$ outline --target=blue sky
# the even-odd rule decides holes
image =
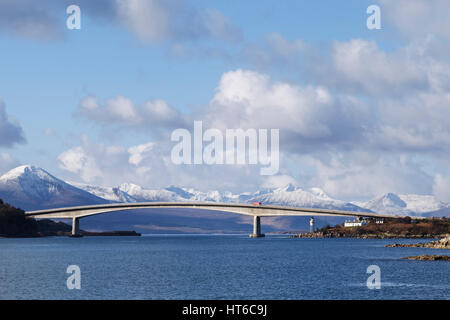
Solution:
[[[0,96],[9,119],[3,121],[19,123],[27,143],[17,143],[10,147],[0,141],[0,152],[3,156],[0,171],[4,172],[19,164],[36,164],[65,179],[110,185],[133,181],[151,188],[175,184],[207,189],[211,188],[253,191],[260,187],[290,182],[305,187],[318,186],[337,198],[364,199],[386,192],[434,194],[445,200],[449,195],[449,163],[447,159],[449,126],[439,115],[448,116],[449,104],[447,96],[450,83],[444,72],[449,65],[449,58],[439,53],[448,49],[449,35],[445,30],[446,21],[439,13],[449,9],[446,1],[378,1],[210,1],[104,0],[97,5],[84,1],[0,2],[0,38],[1,42],[0,77]],[[263,128],[269,121],[265,118],[243,122],[243,116],[258,106],[257,100],[232,108],[217,97],[233,94],[221,85],[226,74],[233,81],[244,81],[271,93],[266,100],[277,97],[284,112],[273,124],[280,127],[283,162],[279,177],[259,177],[252,168],[210,168],[160,167],[170,148],[169,136],[174,127],[170,121],[162,128],[132,124],[117,118],[104,118],[82,112],[82,101],[87,97],[96,97],[99,107],[108,112],[108,101],[121,96],[132,102],[137,111],[145,102],[164,101],[181,121],[209,119],[218,125]],[[67,30],[65,7],[76,3],[81,7],[82,30]],[[366,9],[371,3],[381,6],[382,30],[368,30]],[[154,144],[143,156],[142,168],[131,166],[127,154],[132,147]],[[325,91],[331,102],[319,107],[313,93]],[[310,137],[306,129],[325,125],[327,135]],[[277,88],[279,82],[295,89],[284,98]],[[290,114],[298,117],[299,125],[284,125]],[[218,177],[221,183],[207,183],[211,176]],[[107,156],[115,157],[109,165],[101,162]],[[416,106],[411,101],[415,94],[422,103]],[[259,79],[260,74],[268,78],[267,83]]]

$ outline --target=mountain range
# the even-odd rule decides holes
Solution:
[[[215,191],[202,192],[191,188],[172,186],[162,189],[149,189],[130,183],[125,183],[115,187],[103,187],[64,181],[55,177],[43,169],[33,166],[28,165],[15,168],[0,177],[0,199],[24,210],[35,210],[60,207],[118,202],[192,201],[203,201],[233,203],[246,203],[259,202],[266,204],[299,207],[331,209],[351,211],[373,212],[415,216],[446,216],[450,214],[450,203],[439,201],[432,195],[414,195],[410,194],[400,195],[389,193],[366,202],[347,202],[331,198],[322,190],[318,188],[303,189],[290,184],[285,187],[259,190],[255,192],[248,192],[237,194]],[[210,218],[223,216],[213,212],[200,217],[193,211],[186,210],[184,217]],[[239,225],[251,223],[244,218],[239,216],[229,227],[232,229]],[[267,219],[280,227],[290,227],[276,219]],[[122,213],[116,220],[123,222],[127,214]],[[165,219],[170,216],[167,212],[160,217]],[[134,219],[140,215],[132,214],[130,219]],[[86,219],[97,220],[98,216]],[[144,219],[138,223],[149,223]],[[158,229],[158,226],[152,225],[153,229]],[[184,225],[177,226],[182,229]]]

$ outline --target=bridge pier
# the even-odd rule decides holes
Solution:
[[[261,227],[260,216],[254,216],[253,233],[248,236],[251,238],[257,238],[264,237],[265,235],[261,233]]]
[[[79,220],[80,218],[75,217],[73,218],[72,219],[72,230],[71,237],[82,237],[81,232],[80,234],[79,224]]]

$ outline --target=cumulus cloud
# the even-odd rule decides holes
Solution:
[[[132,100],[123,96],[119,96],[107,100],[103,105],[99,103],[98,98],[94,96],[88,96],[80,101],[76,115],[83,117],[97,123],[108,125],[114,124],[123,127],[152,130],[169,129],[173,129],[183,125],[184,121],[180,113],[169,105],[166,101],[158,99],[144,102],[141,106],[137,106]]]
[[[84,149],[80,145],[79,147],[75,147],[68,150],[59,155],[57,159],[59,163],[59,167],[72,173],[78,174],[84,181],[89,182],[93,182],[98,178],[102,176],[102,170],[97,166],[96,159],[90,155],[86,153]]]
[[[386,0],[378,0],[382,7],[382,13],[383,19],[386,18],[388,23],[398,30],[401,34],[410,39],[416,39],[419,37],[425,37],[431,34],[450,39],[450,22],[448,18],[448,12],[450,12],[450,3],[446,0],[398,0],[394,1]]]
[[[354,142],[362,139],[370,125],[371,114],[369,106],[362,101],[348,95],[335,95],[324,86],[302,86],[286,82],[274,81],[267,75],[247,70],[237,70],[223,73],[215,94],[207,110],[204,110],[204,118],[212,127],[223,128],[255,128],[280,129],[281,146],[292,152],[304,153],[319,143],[324,145],[332,143],[336,144]]]
[[[450,202],[450,178],[442,176],[441,174],[436,174],[434,181],[433,188],[433,194],[440,200],[446,202]]]
[[[271,32],[263,37],[262,41],[255,43],[247,43],[243,49],[243,59],[247,60],[259,69],[269,70],[274,68],[278,70],[297,70],[302,68],[304,59],[305,56],[309,56],[313,49],[311,45],[300,39],[289,40],[279,33],[275,32]]]
[[[198,8],[191,5],[186,1],[174,0],[77,0],[76,5],[80,6],[82,14],[102,23],[112,23],[129,31],[143,43],[149,44],[160,43],[166,41],[182,42],[203,39],[210,39],[222,41],[234,41],[240,37],[240,31],[231,21],[220,12],[211,8]],[[70,5],[75,4],[70,0],[53,1],[49,0],[42,0],[38,2],[22,0],[5,0],[0,2],[0,28],[13,34],[24,37],[45,40],[61,38],[67,30],[65,24],[65,9]]]
[[[116,9],[117,15],[120,21],[143,41],[148,42],[158,42],[168,37],[171,33],[170,20],[170,13],[161,1],[149,0],[150,1],[132,0],[116,0]]]
[[[133,165],[138,166],[148,154],[152,151],[155,146],[155,144],[151,142],[149,143],[131,147],[127,150],[130,155],[129,159],[129,163]]]
[[[133,145],[127,148],[120,146],[94,142],[85,135],[81,139],[80,144],[70,148],[59,155],[57,159],[58,165],[63,172],[63,177],[71,181],[110,186],[116,186],[126,182],[132,183],[150,188],[162,188],[172,185],[191,187],[205,191],[215,190],[226,191],[246,191],[253,190],[263,182],[263,177],[259,175],[259,166],[251,166],[239,165],[231,166],[219,165],[203,166],[175,165],[171,159],[171,152],[172,144],[165,141],[151,142]],[[236,185],[236,176],[244,178]]]
[[[331,95],[335,102],[341,100],[341,105],[348,106],[355,105],[359,107],[349,111],[347,115],[354,114],[354,124],[360,122],[364,136],[364,143],[371,145],[374,149],[408,151],[424,151],[428,152],[449,150],[449,141],[450,127],[447,122],[450,110],[449,92],[450,88],[450,57],[444,53],[450,51],[449,43],[431,35],[413,41],[389,51],[381,49],[376,42],[359,39],[352,39],[348,41],[336,41],[332,43],[327,54],[320,54],[307,45],[275,36],[285,49],[281,51],[286,55],[283,63],[279,63],[280,54],[274,54],[276,45],[272,44],[270,50],[263,50],[270,65],[276,68],[287,64],[293,73],[301,73],[310,77],[317,88],[323,88]],[[342,113],[336,112],[333,118],[339,118]],[[349,127],[350,121],[341,127]],[[350,103],[342,101],[344,96]],[[355,114],[354,110],[359,110],[359,114]],[[354,139],[354,143],[362,143]],[[256,65],[260,64],[256,58]]]
[[[262,185],[263,188],[279,188],[284,187],[290,184],[297,186],[298,184],[297,180],[291,176],[287,175],[273,175],[275,176],[270,176],[266,178]]]
[[[366,199],[390,192],[428,194],[434,181],[425,171],[420,163],[403,154],[376,153],[369,150],[357,150],[350,152],[328,152],[318,153],[297,157],[298,166],[311,168],[312,173],[304,179],[304,183],[311,187],[320,187],[333,197],[347,200]]]
[[[20,165],[20,162],[7,153],[0,153],[0,175],[1,175],[14,168]]]
[[[114,145],[108,145],[91,141],[87,135],[83,135],[79,145],[73,147],[61,153],[57,158],[58,165],[60,169],[69,174],[68,178],[74,181],[83,180],[80,182],[104,185],[118,185],[125,182],[130,182],[138,184],[145,185],[154,177],[162,178],[166,172],[164,162],[161,160],[162,152],[152,143],[133,146],[127,149],[122,146]]]
[[[431,193],[434,178],[424,168],[450,152],[450,128],[447,121],[450,117],[450,96],[445,90],[445,81],[441,79],[425,91],[382,97],[376,99],[340,92],[323,85],[302,85],[272,79],[269,75],[249,70],[236,69],[223,74],[209,103],[194,110],[188,115],[182,116],[162,100],[148,101],[138,107],[130,99],[120,96],[106,101],[102,106],[94,96],[86,97],[80,104],[78,113],[89,119],[107,126],[118,124],[139,130],[144,123],[166,130],[181,127],[192,129],[190,119],[203,120],[203,127],[222,130],[239,128],[246,129],[280,129],[281,175],[262,179],[257,172],[248,166],[200,166],[173,166],[168,158],[171,144],[166,137],[153,142],[129,147],[124,154],[120,165],[128,167],[128,177],[139,176],[141,182],[159,180],[177,184],[183,181],[187,186],[210,180],[210,176],[221,177],[222,187],[237,188],[234,176],[244,177],[249,190],[263,186],[279,186],[290,183],[298,184],[292,176],[301,176],[302,185],[322,188],[332,196],[348,198],[352,196],[366,198],[388,192]],[[414,161],[418,154],[422,155],[422,160]],[[305,167],[308,174],[304,176]]]
[[[347,42],[335,42],[332,48],[331,66],[334,70],[328,69],[322,76],[324,81],[329,80],[334,81],[333,85],[338,86],[343,89],[350,89],[354,92],[360,93],[364,92],[371,95],[396,95],[404,93],[407,90],[424,90],[428,89],[430,85],[428,77],[430,64],[425,60],[421,59],[420,55],[419,48],[412,46],[401,48],[391,53],[386,53],[378,48],[377,44],[373,41],[368,41],[360,39],[354,39]]]
[[[48,1],[38,3],[33,1],[19,0],[5,0],[0,2],[0,30],[22,37],[34,39],[39,39],[48,40],[61,37],[61,33],[62,28],[58,26],[59,22],[64,27],[63,21],[64,15],[59,20],[55,11],[49,10]]]
[[[367,81],[367,88],[372,85],[381,87],[367,96],[353,95],[330,89],[326,86],[303,86],[272,80],[268,75],[246,70],[237,70],[224,73],[213,98],[203,116],[212,127],[227,128],[239,127],[246,128],[280,128],[281,150],[289,156],[297,156],[301,158],[287,170],[295,174],[306,168],[311,172],[303,181],[310,186],[319,186],[335,197],[350,198],[354,196],[365,198],[389,192],[426,194],[432,192],[433,178],[425,168],[450,151],[450,127],[448,123],[450,108],[449,96],[444,77],[432,82],[422,90],[414,91],[414,81],[409,82],[406,75],[401,94],[392,96],[376,95],[376,99],[372,99],[372,93],[381,89],[382,83],[390,80],[375,77]],[[381,77],[396,77],[391,73],[383,73]],[[354,45],[351,40],[348,45]]]
[[[225,41],[235,41],[240,39],[241,35],[239,28],[235,26],[229,18],[225,16],[218,10],[210,8],[195,8],[184,1],[168,0],[170,1],[152,0],[116,0],[116,5],[115,9],[118,22],[123,25],[135,34],[143,43],[155,43],[167,40],[178,42],[206,39]]]
[[[24,133],[21,126],[14,120],[9,117],[6,112],[6,107],[2,99],[0,97],[0,147],[11,147],[15,144],[20,143],[25,143]]]

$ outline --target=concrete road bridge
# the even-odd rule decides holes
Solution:
[[[79,219],[86,217],[111,212],[134,210],[143,209],[186,208],[234,213],[249,216],[253,216],[253,232],[249,237],[256,238],[265,236],[261,232],[261,217],[298,216],[330,216],[366,218],[402,218],[402,216],[364,212],[341,211],[337,210],[306,208],[300,208],[268,205],[248,204],[218,203],[205,202],[152,202],[148,203],[118,203],[73,207],[50,209],[35,211],[29,211],[24,214],[39,219],[72,219],[72,236],[80,236]]]

